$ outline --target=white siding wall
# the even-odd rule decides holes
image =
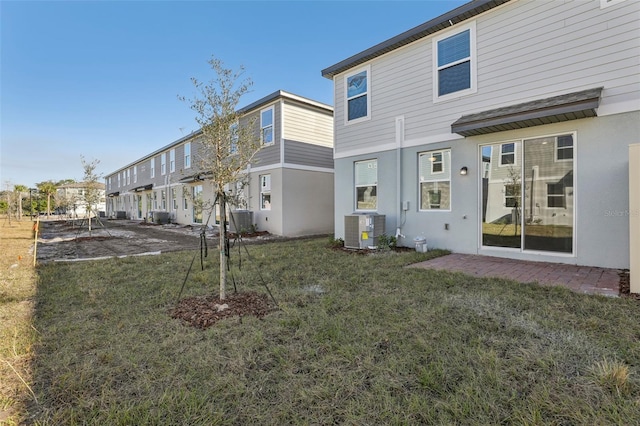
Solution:
[[[640,26],[640,1],[627,0],[601,10],[599,1],[518,0],[507,4],[475,18],[477,29],[477,93],[445,102],[433,103],[432,73],[432,37],[422,39],[371,61],[371,74],[369,78],[371,102],[371,120],[349,125],[344,124],[344,73],[334,77],[335,91],[336,158],[394,148],[394,118],[400,114],[405,116],[405,146],[458,138],[450,132],[450,125],[462,115],[600,86],[604,89],[598,115],[603,115],[637,110],[640,96],[639,70],[640,62]]]

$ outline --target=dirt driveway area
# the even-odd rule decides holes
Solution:
[[[37,260],[42,263],[53,261],[72,261],[84,259],[152,254],[164,252],[187,250],[196,250],[200,249],[202,229],[205,229],[206,241],[209,248],[216,247],[218,239],[218,230],[214,227],[169,225],[151,225],[136,221],[122,220],[109,220],[103,219],[99,222],[92,221],[92,229],[89,233],[87,221],[47,220],[40,222],[40,232],[37,249]]]

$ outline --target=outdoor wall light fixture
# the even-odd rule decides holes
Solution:
[[[468,168],[465,166],[463,166],[460,170],[460,175],[467,175],[468,171]]]

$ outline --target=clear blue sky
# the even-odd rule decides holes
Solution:
[[[17,184],[32,186],[45,180],[82,179],[83,173],[80,156],[101,161],[96,172],[105,175],[195,130],[194,114],[177,95],[193,96],[192,76],[208,82],[211,76],[207,61],[213,54],[234,70],[243,64],[254,83],[253,91],[241,101],[240,107],[280,89],[332,105],[332,81],[321,77],[321,70],[458,6],[467,1],[290,1],[232,2],[210,1],[124,1],[102,2],[66,1],[24,2],[0,0],[1,55],[0,60],[0,189]]]

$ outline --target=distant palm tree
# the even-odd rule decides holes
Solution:
[[[41,193],[47,197],[47,217],[50,217],[51,205],[51,197],[56,194],[57,186],[54,182],[50,181],[47,181],[36,184],[36,185]]]
[[[22,218],[22,198],[24,193],[28,192],[28,187],[27,187],[23,185],[15,185],[14,188],[14,192],[15,192],[17,196],[18,208],[18,212],[17,212],[19,222]]]

